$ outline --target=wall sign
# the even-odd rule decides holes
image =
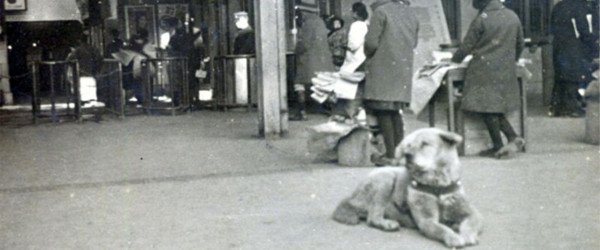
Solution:
[[[27,9],[27,4],[26,0],[4,0],[4,4],[6,12],[7,11],[23,11]]]

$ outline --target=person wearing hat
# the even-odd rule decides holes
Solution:
[[[478,155],[491,157],[502,158],[512,155],[525,145],[524,139],[518,136],[506,117],[507,113],[517,110],[520,104],[519,87],[516,71],[516,62],[519,58],[524,47],[523,30],[518,16],[511,10],[507,8],[498,0],[473,0],[472,6],[480,12],[472,22],[464,39],[459,48],[453,56],[452,62],[460,64],[467,55],[473,55],[466,70],[461,105],[462,110],[475,113],[481,116],[487,128],[493,144],[491,148],[481,151]],[[501,131],[507,138],[508,143],[504,146]]]
[[[251,26],[250,27],[248,13],[243,11],[234,13],[235,25],[239,30],[234,40],[234,45],[233,54],[255,54],[255,33]]]

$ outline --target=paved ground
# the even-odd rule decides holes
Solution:
[[[123,121],[107,120],[100,123],[87,122],[82,124],[68,123],[18,127],[0,125],[0,249],[345,249],[444,249],[443,245],[425,238],[412,229],[389,234],[363,225],[347,226],[334,223],[329,217],[338,202],[352,191],[358,182],[371,168],[352,168],[314,162],[306,150],[306,127],[324,121],[323,117],[312,116],[309,122],[292,123],[288,138],[269,142],[256,138],[256,113],[200,111],[181,116],[130,117]],[[553,119],[534,115],[529,118],[531,131],[528,152],[515,159],[501,161],[470,156],[462,158],[465,188],[470,198],[485,216],[485,232],[477,249],[600,249],[600,195],[600,147],[582,143],[584,119]],[[426,125],[409,117],[407,131]]]

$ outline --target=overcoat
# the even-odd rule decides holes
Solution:
[[[364,98],[368,100],[402,102],[409,103],[411,96],[411,88],[412,82],[414,49],[417,44],[417,37],[419,22],[414,14],[414,10],[402,1],[392,1],[381,4],[374,8],[370,23],[369,29],[366,35],[365,40],[364,48],[367,59],[365,63],[366,78]]]
[[[551,21],[551,32],[553,36],[553,55],[555,74],[559,80],[574,82],[581,81],[588,82],[592,79],[591,75],[593,58],[599,56],[594,54],[597,50],[597,33],[593,31],[591,19],[588,22],[588,14],[590,19],[594,15],[588,10],[585,0],[563,0],[556,4],[552,10]]]
[[[468,111],[487,113],[505,113],[516,110],[520,106],[519,87],[516,72],[516,63],[524,47],[523,33],[521,24],[517,15],[497,0],[492,0],[486,7],[482,9],[470,25],[467,33],[459,48],[452,58],[452,62],[461,62],[469,53],[473,56],[466,70],[461,109]]]
[[[327,29],[324,22],[317,14],[305,12],[304,15],[304,22],[302,26],[298,31],[296,49],[296,60],[297,70],[295,80],[296,84],[311,84],[311,78],[315,76],[315,72],[332,71],[335,69],[331,58],[332,58],[327,39],[328,30]]]

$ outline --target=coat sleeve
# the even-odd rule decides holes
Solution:
[[[364,47],[365,55],[369,58],[373,57],[376,51],[379,46],[381,37],[384,29],[386,25],[386,19],[384,14],[380,11],[376,10],[373,15],[371,19],[369,28],[367,33],[365,37],[365,42]]]
[[[350,27],[350,29],[348,35],[348,41],[347,46],[349,50],[353,52],[359,49],[361,45],[363,45],[365,41],[365,36],[368,31],[367,25],[363,22],[354,22]]]
[[[574,28],[579,35],[579,39],[587,46],[591,48],[594,44],[598,38],[593,32],[590,26],[591,22],[588,22],[587,11],[582,8],[574,13],[574,17],[571,19],[574,24]],[[589,15],[591,19],[591,14],[589,14]]]
[[[524,39],[524,35],[522,27],[519,21],[519,26],[517,35],[516,46],[516,56],[515,60],[517,60],[518,61],[524,48],[525,44]]]
[[[466,56],[472,53],[472,51],[477,43],[481,38],[484,32],[483,27],[482,21],[480,17],[476,17],[470,25],[467,33],[463,41],[460,45],[458,50],[454,54],[452,58],[452,62],[461,63]]]

